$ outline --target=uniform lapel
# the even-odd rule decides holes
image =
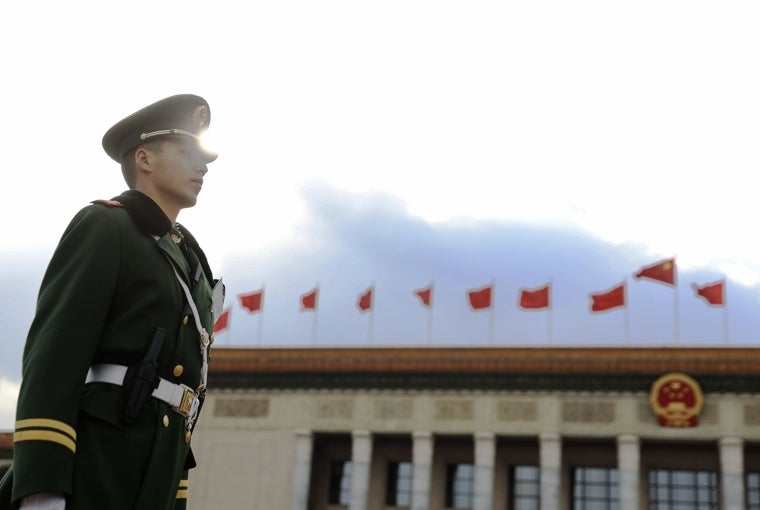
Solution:
[[[193,276],[185,252],[190,253],[195,250],[202,254],[193,236],[179,225],[174,226],[155,202],[146,195],[135,190],[128,190],[113,199],[123,205],[138,228],[157,239],[157,246],[168,258],[191,288],[193,287],[190,283]],[[207,271],[207,278],[210,278],[210,270],[204,256],[199,259],[203,269]],[[193,263],[196,267],[199,261],[194,259]]]
[[[172,237],[172,233],[171,231],[158,239],[157,246],[160,250],[164,252],[172,264],[176,267],[186,283],[190,284],[189,265],[178,243],[175,243]]]

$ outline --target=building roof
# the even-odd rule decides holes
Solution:
[[[653,379],[668,372],[682,372],[697,378],[705,391],[728,392],[760,392],[760,349],[749,347],[431,347],[236,348],[218,347],[212,351],[209,380],[211,387],[328,388],[446,389],[577,390],[648,391]]]

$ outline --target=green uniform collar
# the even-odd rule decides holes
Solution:
[[[169,219],[157,204],[149,197],[143,193],[135,190],[128,190],[112,199],[122,204],[138,228],[152,236],[163,237],[174,227]],[[188,248],[192,250],[198,258],[208,281],[213,283],[213,278],[211,270],[205,255],[194,237],[184,226],[177,224],[176,228],[180,231]]]

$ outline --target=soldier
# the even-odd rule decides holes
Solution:
[[[158,101],[121,120],[106,132],[101,142],[107,154],[120,164],[129,190],[111,200],[99,200],[83,208],[67,227],[45,273],[23,355],[23,375],[15,424],[13,465],[0,484],[0,508],[44,509],[124,509],[157,510],[185,508],[188,488],[187,473],[196,464],[190,446],[193,428],[205,394],[210,331],[223,300],[223,285],[213,278],[205,255],[192,235],[175,221],[181,209],[194,206],[210,164],[217,156],[200,145],[199,137],[209,126],[210,110],[206,100],[194,95],[177,95]]]

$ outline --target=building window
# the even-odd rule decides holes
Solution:
[[[389,506],[407,508],[411,506],[412,483],[412,464],[409,462],[390,462],[388,466],[386,492],[386,505]]]
[[[760,473],[753,472],[747,473],[746,478],[747,510],[760,510]]]
[[[618,479],[618,470],[609,468],[578,467],[573,469],[573,494],[572,498],[573,504],[573,510],[619,510]]]
[[[351,475],[351,462],[347,461],[333,461],[330,465],[330,473],[328,495],[328,504],[349,505],[350,501]]]
[[[454,509],[472,509],[474,497],[474,466],[471,464],[450,464],[447,466],[446,489],[446,507]]]
[[[511,501],[509,506],[510,510],[539,510],[540,506],[540,469],[536,466],[512,466],[510,476],[510,494],[512,494]]]
[[[713,471],[659,470],[650,470],[648,476],[649,508],[655,510],[718,510],[718,501],[717,474]]]

